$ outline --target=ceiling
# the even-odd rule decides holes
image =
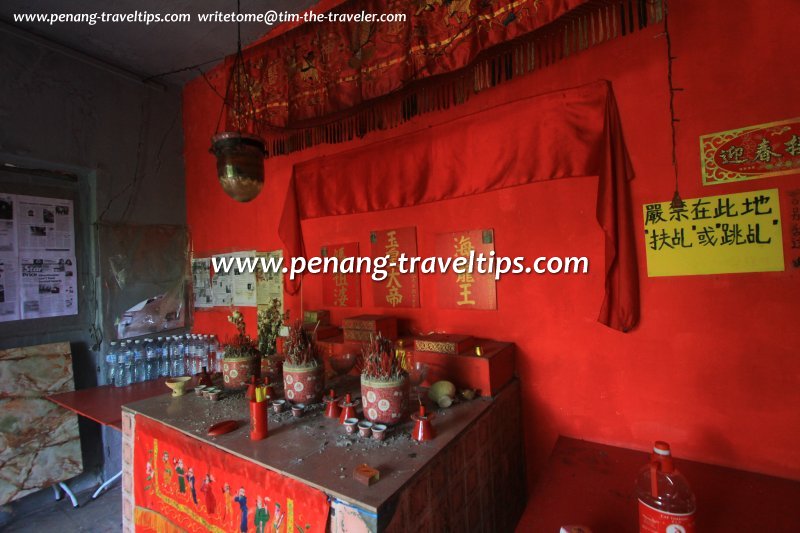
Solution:
[[[60,0],[1,0],[0,5],[0,19],[37,36],[77,51],[135,74],[142,79],[157,76],[193,65],[203,64],[203,71],[236,50],[237,23],[198,22],[196,14],[220,11],[227,13],[236,12],[236,0],[113,0],[78,0],[67,2]],[[13,22],[14,14],[27,13],[133,13],[138,11],[152,13],[188,13],[192,15],[192,22],[150,24],[138,23],[56,23],[52,25],[45,22],[33,23]],[[316,3],[318,0],[241,0],[241,13],[260,13],[269,10],[297,13]],[[266,34],[274,27],[259,23],[242,23],[242,43],[247,44]],[[162,84],[181,85],[198,74],[196,68],[158,77]]]

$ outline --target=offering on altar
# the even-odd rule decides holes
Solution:
[[[408,374],[402,367],[401,361],[396,357],[395,348],[393,342],[378,333],[377,337],[373,337],[363,350],[364,364],[361,379],[361,388],[364,416],[372,422],[384,424],[395,424],[402,421],[406,416],[408,393]]]

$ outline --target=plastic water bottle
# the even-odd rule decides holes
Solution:
[[[172,362],[172,376],[177,377],[185,375],[184,346],[183,338],[178,336],[174,336],[173,341],[170,346],[171,348],[171,353],[170,358]]]
[[[158,373],[160,377],[168,377],[170,374],[170,365],[168,341],[165,341],[164,337],[159,336],[156,340],[155,345],[159,360],[159,371]]]
[[[194,349],[193,336],[189,334],[184,334],[184,372],[192,376],[195,372],[193,367],[194,359]]]
[[[213,359],[211,349],[210,335],[207,334],[203,336],[204,360],[205,366],[210,370],[208,371],[213,372]]]
[[[116,341],[111,341],[104,358],[105,360],[105,385],[115,385],[115,377],[117,373],[117,357],[118,347]]]
[[[189,369],[190,375],[194,375],[199,372],[198,365],[198,359],[199,349],[197,335],[191,334],[189,336],[188,347],[188,351]]]
[[[641,469],[637,478],[636,489],[639,502],[639,533],[660,533],[665,531],[672,532],[695,533],[695,522],[694,517],[696,508],[695,497],[685,477],[674,467],[669,444],[658,440],[654,446],[649,464]]]
[[[117,358],[117,372],[115,382],[115,386],[123,387],[133,383],[133,369],[131,352],[127,341],[123,341],[120,346]]]
[[[134,371],[134,382],[141,382],[145,381],[145,368],[146,370],[145,361],[145,355],[141,341],[137,339],[134,343],[133,349]]]
[[[145,375],[145,380],[151,380],[156,379],[159,375],[159,355],[156,344],[154,339],[148,338],[145,342],[144,348],[146,360]]]
[[[221,364],[222,354],[218,352],[220,351],[220,346],[216,336],[212,334],[209,338],[209,368],[212,373],[221,372]]]

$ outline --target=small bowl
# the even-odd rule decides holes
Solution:
[[[376,440],[381,441],[385,440],[387,428],[387,426],[383,424],[374,424],[371,429],[372,431],[372,437]]]
[[[279,399],[272,402],[272,406],[273,410],[274,413],[279,414],[283,412],[285,410],[286,406],[286,400],[282,399]]]
[[[207,386],[203,385],[198,385],[194,387],[194,393],[198,396],[202,396],[204,391],[208,388]]]
[[[357,430],[358,420],[357,418],[349,418],[344,421],[344,426],[346,433],[350,434],[354,434]]]
[[[220,398],[222,392],[221,389],[217,388],[207,388],[204,392],[204,394],[209,400],[214,401],[218,401]]]
[[[185,389],[188,383],[192,378],[189,376],[181,376],[167,379],[165,383],[172,391],[172,396],[176,397],[184,395],[186,391]]]
[[[360,421],[358,425],[359,434],[363,437],[367,438],[371,436],[372,431],[373,423],[369,421]]]
[[[294,417],[302,417],[304,413],[305,407],[306,406],[302,403],[297,403],[292,406],[291,410]]]

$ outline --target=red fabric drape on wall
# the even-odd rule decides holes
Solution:
[[[305,253],[300,222],[305,219],[406,207],[553,179],[587,176],[599,176],[596,216],[605,234],[605,295],[598,320],[612,328],[627,332],[637,324],[639,316],[639,292],[628,182],[634,176],[623,138],[616,104],[609,82],[602,81],[577,88],[518,100],[399,138],[328,157],[318,158],[295,166],[279,227],[279,234],[291,257]],[[295,292],[300,283],[286,281]]]
[[[365,14],[404,15],[406,19],[397,21],[329,20],[305,24],[246,49],[245,60],[253,85],[250,89],[262,131],[275,127],[294,126],[300,121],[318,118],[349,109],[361,103],[398,91],[411,82],[453,72],[470,64],[483,51],[541,28],[585,4],[587,0],[457,0],[447,3],[437,0],[346,0],[332,10],[335,14],[352,16]],[[608,19],[601,19],[598,11],[596,25],[606,24],[605,34],[610,31]],[[232,126],[246,119],[238,116],[232,108]]]

